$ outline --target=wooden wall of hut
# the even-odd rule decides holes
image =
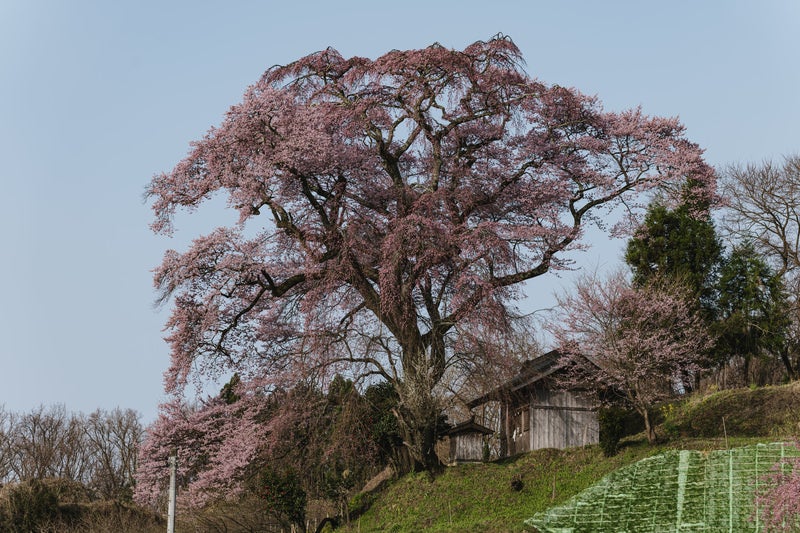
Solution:
[[[599,424],[595,407],[586,399],[577,394],[567,391],[555,391],[538,384],[504,410],[506,426],[507,450],[508,456],[543,448],[564,448],[599,443]]]

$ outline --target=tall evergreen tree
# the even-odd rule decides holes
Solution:
[[[674,209],[669,209],[657,201],[649,207],[644,221],[638,232],[628,243],[625,258],[633,273],[634,285],[642,287],[657,275],[681,279],[698,299],[706,310],[711,308],[714,295],[714,276],[722,256],[722,247],[716,233],[714,224],[709,214],[698,213],[694,206],[688,202]]]
[[[755,357],[781,353],[789,324],[789,318],[786,313],[787,297],[781,278],[773,271],[751,243],[747,242],[733,248],[721,267],[718,285],[717,312],[719,320],[717,326],[719,331],[718,352],[723,360],[738,356],[743,359],[742,376],[745,382],[749,381],[750,366]],[[790,373],[792,367],[786,367]]]

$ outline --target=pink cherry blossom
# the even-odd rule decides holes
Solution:
[[[344,58],[332,48],[269,70],[192,150],[172,171],[155,176],[147,189],[155,214],[154,231],[170,234],[176,210],[192,210],[219,192],[239,214],[239,224],[197,239],[185,252],[167,252],[155,282],[174,309],[166,327],[173,359],[166,376],[167,392],[178,395],[191,380],[239,373],[246,382],[267,388],[342,372],[358,380],[376,376],[394,383],[401,397],[400,417],[411,455],[428,468],[434,466],[435,423],[442,377],[463,358],[477,357],[458,333],[475,325],[488,335],[498,334],[513,313],[520,283],[568,266],[563,253],[588,245],[582,240],[586,223],[603,223],[616,206],[624,205],[634,215],[655,190],[674,197],[688,177],[698,182],[698,194],[714,199],[715,175],[676,119],[646,117],[640,110],[605,113],[597,100],[570,88],[546,85],[523,72],[520,52],[509,38],[500,36],[457,51],[435,45],[420,50],[392,51],[376,59]]]

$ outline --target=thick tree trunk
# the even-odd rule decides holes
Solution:
[[[400,402],[398,408],[395,412],[401,436],[411,458],[411,470],[435,472],[441,469],[442,464],[436,452],[436,445],[441,436],[439,434],[441,414],[440,406],[433,393],[433,387],[424,373],[407,373],[406,380],[399,385],[398,389]]]
[[[435,396],[434,391],[444,371],[444,340],[434,336],[434,346],[424,342],[419,335],[409,335],[410,341],[404,344],[402,357],[403,365],[403,381],[394,383],[399,397],[399,404],[395,414],[402,439],[411,459],[411,469],[418,471],[427,471],[433,473],[439,471],[443,466],[436,452],[436,445],[440,438],[441,418],[442,412],[440,403]]]
[[[420,398],[413,399],[410,405],[401,399],[401,405],[396,412],[400,433],[411,460],[408,466],[409,470],[435,472],[441,469],[442,464],[436,452],[436,445],[439,439],[438,430],[440,416],[438,407]]]

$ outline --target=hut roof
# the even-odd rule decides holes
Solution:
[[[473,408],[489,401],[497,401],[507,397],[515,392],[548,376],[560,368],[559,361],[562,355],[559,351],[553,350],[536,358],[523,362],[519,373],[508,381],[467,403],[468,408]]]
[[[449,429],[445,434],[450,437],[463,434],[474,433],[479,433],[487,435],[495,433],[494,431],[482,425],[475,422],[474,417],[469,420],[458,424]]]

